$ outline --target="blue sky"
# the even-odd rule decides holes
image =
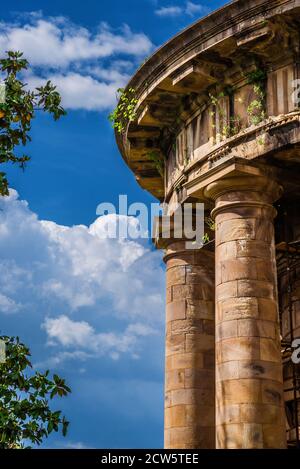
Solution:
[[[71,423],[67,439],[55,434],[43,446],[59,448],[106,448],[163,447],[164,297],[164,273],[161,253],[153,250],[151,243],[130,239],[121,242],[101,237],[105,220],[97,217],[96,208],[100,202],[111,202],[117,205],[119,194],[127,194],[129,203],[137,201],[148,205],[155,200],[138,186],[132,174],[119,155],[107,115],[114,106],[116,89],[124,84],[139,65],[160,45],[190,23],[225,3],[221,1],[156,1],[152,0],[63,2],[56,0],[39,2],[14,0],[2,5],[0,23],[0,50],[21,49],[32,65],[25,78],[32,87],[51,77],[61,92],[68,115],[56,123],[45,115],[39,116],[34,123],[28,152],[32,159],[24,173],[16,168],[8,168],[7,173],[13,190],[9,198],[0,199],[0,304],[1,330],[3,334],[18,335],[31,347],[35,368],[49,368],[65,377],[72,388],[72,396],[55,404],[65,412]]]

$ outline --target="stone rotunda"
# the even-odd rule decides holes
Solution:
[[[300,0],[236,0],[195,23],[177,35],[155,52],[139,69],[130,81],[124,93],[134,95],[135,111],[116,135],[120,152],[141,186],[161,201],[169,203],[203,202],[211,230],[210,239],[200,250],[186,249],[185,239],[155,239],[156,247],[164,249],[166,269],[165,422],[165,448],[282,448],[299,446],[300,417],[299,366],[291,360],[293,340],[300,336],[300,39]]]

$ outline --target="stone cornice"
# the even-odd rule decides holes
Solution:
[[[140,67],[126,87],[134,89],[137,102],[137,120],[129,124],[123,135],[116,133],[116,139],[122,156],[135,174],[139,184],[161,200],[168,197],[178,184],[177,177],[167,191],[164,179],[160,177],[154,162],[149,158],[153,147],[163,160],[166,156],[168,151],[165,145],[157,149],[165,138],[163,131],[170,129],[170,134],[178,133],[181,126],[174,126],[175,120],[181,120],[184,127],[193,114],[207,106],[207,91],[210,86],[219,86],[218,82],[224,82],[225,70],[230,72],[227,78],[235,87],[242,86],[243,74],[251,66],[251,54],[269,63],[278,60],[275,53],[268,57],[268,48],[272,41],[276,41],[278,25],[285,22],[291,12],[300,21],[300,0],[235,0],[196,22],[175,36],[160,48]],[[291,121],[299,122],[299,112],[264,121],[261,125],[249,127],[220,143],[209,148],[201,148],[204,152],[203,158],[198,157],[180,170],[179,178],[188,177],[193,168],[203,164],[206,159],[209,168],[236,154],[231,152],[243,145],[243,140],[251,140],[252,136],[270,133],[273,129],[283,127]],[[273,139],[267,142],[270,148],[255,149],[258,156],[272,150]],[[281,61],[293,62],[293,50],[288,50]],[[241,55],[249,53],[247,65],[240,63]],[[287,34],[294,38],[293,26],[286,24]],[[187,96],[189,101],[186,109],[181,109],[183,101]],[[252,54],[252,46],[258,45],[259,50]],[[193,77],[190,85],[188,85],[190,73]],[[281,49],[285,50],[286,45],[282,45]]]

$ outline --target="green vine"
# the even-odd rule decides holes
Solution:
[[[161,177],[165,176],[164,175],[164,161],[161,155],[156,151],[152,151],[148,153],[148,158],[152,161],[153,161],[157,170]]]
[[[265,110],[266,104],[266,92],[265,88],[266,76],[266,72],[260,69],[256,69],[256,70],[247,74],[247,83],[253,86],[253,90],[257,98],[251,102],[247,108],[247,113],[249,120],[249,124],[257,125],[266,119],[266,114]]]
[[[211,231],[215,231],[215,221],[210,217],[205,217],[204,220],[205,225],[208,226],[209,230]],[[204,235],[202,238],[202,240],[203,244],[210,243],[208,242],[213,241],[213,239],[210,239],[209,235],[206,231]]]
[[[229,123],[224,125],[222,131],[223,136],[226,138],[232,137],[240,132],[242,128],[242,124],[240,116],[235,116],[237,117],[230,117],[229,122]]]
[[[233,94],[233,91],[231,87],[227,87],[224,91],[220,93],[216,96],[209,94],[210,100],[210,104],[214,106],[218,110],[218,114],[222,122],[221,128],[222,130],[220,135],[224,138],[228,138],[235,135],[240,132],[242,126],[241,124],[241,120],[239,116],[231,116],[228,122],[226,122],[226,116],[224,110],[220,105],[220,99],[226,96],[229,96]],[[213,117],[215,116],[215,112],[213,111],[209,114]],[[214,128],[216,127],[213,123],[212,127]]]
[[[112,123],[112,127],[116,129],[119,133],[123,133],[127,126],[128,122],[134,121],[136,117],[136,112],[135,108],[137,103],[137,100],[135,95],[135,91],[132,87],[125,91],[122,87],[117,90],[118,96],[118,103],[115,109],[109,114],[108,118]]]

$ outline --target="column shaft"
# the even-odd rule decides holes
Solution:
[[[224,182],[213,184],[208,190],[214,197],[216,204],[214,211],[216,226],[216,444],[217,448],[286,448],[285,425],[283,401],[282,366],[280,344],[273,219],[275,212],[272,203],[278,196],[278,186],[260,177],[249,178],[242,176]]]
[[[214,392],[215,378],[214,365],[215,361],[214,352],[214,254],[204,249],[195,251],[185,249],[185,243],[178,241],[168,246],[165,259],[167,270],[166,341],[165,394],[165,448],[215,448],[215,401]]]

